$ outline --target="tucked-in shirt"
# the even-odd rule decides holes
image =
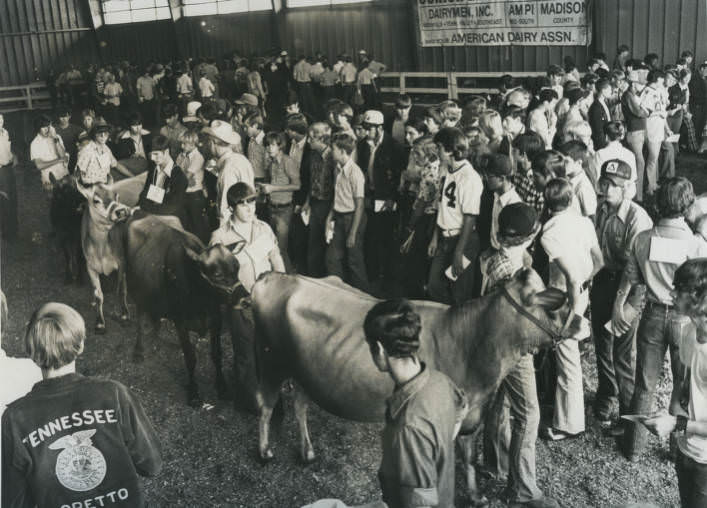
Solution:
[[[353,159],[349,159],[346,164],[338,169],[335,180],[334,199],[334,211],[341,213],[349,213],[355,211],[356,206],[355,199],[358,198],[363,199],[365,195],[365,177],[360,167],[356,165]]]
[[[9,164],[12,162],[13,158],[12,150],[11,146],[11,142],[8,131],[4,128],[0,128],[0,166],[4,166]]]
[[[549,285],[560,290],[567,290],[566,280],[563,273],[554,261],[559,258],[563,259],[575,281],[582,283],[588,280],[593,270],[593,261],[591,255],[592,248],[598,247],[598,240],[593,224],[589,219],[578,214],[570,208],[551,217],[544,225],[541,236],[541,244],[551,263],[550,268]]]
[[[253,167],[246,157],[240,154],[230,151],[220,157],[217,162],[218,173],[217,188],[217,196],[221,220],[227,219],[230,215],[230,210],[227,201],[227,191],[233,185],[239,182],[244,182],[254,188],[254,178]]]
[[[203,189],[204,171],[204,157],[196,148],[189,152],[183,152],[178,155],[176,163],[183,171],[188,181],[188,186],[186,192],[195,192]]]
[[[310,70],[311,68],[310,64],[306,60],[302,60],[296,64],[293,69],[293,74],[295,81],[302,83],[307,83],[311,82]]]
[[[109,103],[116,106],[120,106],[120,96],[123,91],[122,86],[116,82],[107,83],[104,88],[104,94],[106,98]]]
[[[270,183],[273,185],[300,185],[300,180],[299,169],[294,160],[285,154],[281,154],[279,158],[272,159],[268,156],[268,173],[270,176]],[[274,192],[270,194],[270,203],[277,205],[284,205],[292,202],[293,191],[285,192]]]
[[[501,210],[506,206],[510,204],[517,203],[522,201],[513,187],[502,195],[494,193],[494,200],[492,210],[492,216],[490,240],[492,247],[499,250],[501,246],[498,240],[498,230],[499,226],[498,221]]]
[[[78,154],[77,163],[77,168],[81,182],[85,185],[100,183],[107,183],[111,168],[116,166],[117,162],[110,148],[106,144],[102,145],[94,141],[90,141],[82,147]]]
[[[148,76],[142,76],[137,79],[136,85],[138,96],[146,100],[152,100],[154,97],[154,93],[155,81],[152,77]]]
[[[521,170],[516,171],[512,177],[512,183],[513,183],[517,193],[523,202],[535,208],[538,213],[541,213],[544,207],[544,197],[542,192],[535,186],[532,169],[525,172]]]
[[[206,76],[202,76],[199,81],[198,84],[202,98],[208,98],[212,97],[215,91],[214,85]]]
[[[161,452],[157,436],[141,405],[131,392],[119,382],[107,379],[87,378],[75,373],[38,382],[29,394],[9,405],[2,418],[2,506],[21,506],[54,507],[104,503],[109,506],[139,508],[144,506],[144,498],[137,478],[138,474],[151,476],[160,471],[162,465]]]
[[[340,72],[341,76],[341,81],[345,84],[352,84],[356,82],[357,76],[357,69],[351,62],[345,63]]]
[[[321,86],[326,87],[330,87],[336,85],[339,81],[339,75],[337,71],[331,70],[326,70],[319,75],[319,82]]]
[[[597,212],[596,223],[597,234],[604,260],[604,267],[611,271],[622,271],[633,251],[634,242],[639,232],[652,229],[653,223],[647,212],[637,204],[629,200],[624,200],[613,213],[607,203],[602,203]]]
[[[435,506],[441,508],[454,508],[455,473],[454,430],[456,423],[462,420],[467,410],[467,400],[465,394],[445,375],[429,368],[423,363],[421,372],[411,380],[396,389],[387,402],[386,423],[382,436],[382,459],[379,472],[383,501],[391,508],[408,508],[418,506]]]
[[[323,154],[315,150],[311,150],[310,163],[310,196],[315,199],[325,201],[329,201],[333,199],[334,191],[334,177],[336,164],[333,159],[331,149],[328,148]]]
[[[661,219],[652,229],[640,232],[635,239],[633,251],[625,268],[625,275],[634,284],[645,283],[647,287],[647,297],[651,302],[673,305],[673,300],[670,294],[673,288],[674,273],[680,265],[689,259],[707,256],[707,243],[700,237],[694,235],[683,218]]]
[[[176,87],[177,93],[182,94],[191,94],[193,91],[193,83],[192,79],[189,75],[185,73],[180,76],[177,80]]]
[[[692,352],[691,359],[686,365],[690,365],[690,391],[689,414],[691,420],[702,422],[707,421],[707,344],[693,343],[691,348]],[[700,464],[707,464],[707,437],[686,433],[678,435],[677,443],[682,453]],[[694,337],[689,334],[685,334],[687,340],[695,341]],[[681,343],[680,348],[681,356],[685,347]]]
[[[216,230],[212,234],[210,245],[222,244],[233,250],[239,242],[245,242],[245,246],[239,252],[234,254],[240,265],[238,277],[246,290],[250,293],[256,281],[261,274],[272,270],[270,255],[274,249],[278,249],[277,239],[269,224],[254,218],[250,238],[243,237],[237,231],[232,219],[228,219]]]
[[[480,212],[481,196],[483,189],[483,181],[478,173],[466,159],[455,163],[457,169],[453,172],[449,172],[443,177],[442,188],[442,195],[437,217],[437,225],[443,230],[459,230],[463,227],[464,215],[473,215],[478,216]]]
[[[360,85],[371,85],[375,76],[367,67],[358,72],[357,83]]]

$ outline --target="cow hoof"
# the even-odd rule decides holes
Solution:
[[[304,464],[310,464],[314,462],[316,458],[316,456],[313,450],[308,450],[306,453],[301,456],[302,460]]]
[[[106,328],[105,324],[99,323],[97,323],[94,329],[96,334],[103,335],[106,333]]]
[[[270,448],[268,448],[264,451],[261,451],[259,456],[260,458],[261,463],[265,464],[271,462],[275,456]]]

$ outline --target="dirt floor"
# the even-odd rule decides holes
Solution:
[[[273,433],[274,462],[262,466],[256,458],[257,428],[255,416],[236,411],[232,403],[217,400],[207,341],[198,339],[198,379],[206,405],[196,410],[186,405],[186,375],[181,352],[173,327],[164,325],[158,340],[148,340],[145,363],[135,364],[130,360],[135,331],[134,321],[122,327],[115,316],[118,309],[114,290],[107,293],[106,308],[109,317],[107,335],[99,336],[89,332],[84,353],[77,363],[82,374],[110,377],[127,385],[139,396],[162,441],[165,468],[157,477],[143,482],[151,506],[172,507],[238,506],[243,507],[297,507],[321,498],[339,498],[352,505],[379,498],[376,473],[380,457],[379,432],[383,426],[358,424],[335,418],[314,407],[310,417],[311,434],[318,457],[313,464],[304,467],[298,459],[297,438],[290,395],[285,394],[285,417],[283,425]],[[610,507],[636,503],[640,506],[677,506],[679,502],[674,468],[668,457],[668,445],[653,438],[639,463],[629,463],[619,455],[613,438],[604,437],[588,411],[586,433],[577,439],[560,443],[537,442],[537,474],[540,487],[566,507]],[[49,300],[62,301],[79,309],[91,330],[95,319],[88,282],[78,285],[64,285],[62,258],[49,233],[48,202],[40,190],[38,174],[24,166],[18,170],[21,234],[14,243],[2,243],[2,285],[9,302],[10,324],[2,345],[10,355],[22,355],[21,335],[32,310]],[[592,345],[587,343],[583,353],[586,406],[590,408],[597,379]],[[707,190],[703,158],[681,158],[681,172],[693,178],[699,193]],[[668,377],[661,379],[658,407],[664,408],[670,384]],[[458,467],[457,506],[465,506],[468,501],[463,489],[462,476]],[[482,484],[488,497],[495,498],[501,486],[488,482]],[[225,366],[231,366],[230,339],[224,334]],[[493,499],[491,507],[505,506],[502,502]]]

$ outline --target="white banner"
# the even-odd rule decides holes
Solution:
[[[591,17],[587,6],[591,0],[548,1],[542,0],[499,0],[495,1],[477,0],[417,0],[421,45],[425,47],[440,46],[554,45],[565,46],[583,46],[591,44]]]

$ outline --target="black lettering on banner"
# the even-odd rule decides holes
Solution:
[[[444,191],[444,196],[448,198],[447,206],[450,208],[455,208],[456,204],[456,193],[455,195],[456,187],[456,181],[451,181],[446,187]]]

